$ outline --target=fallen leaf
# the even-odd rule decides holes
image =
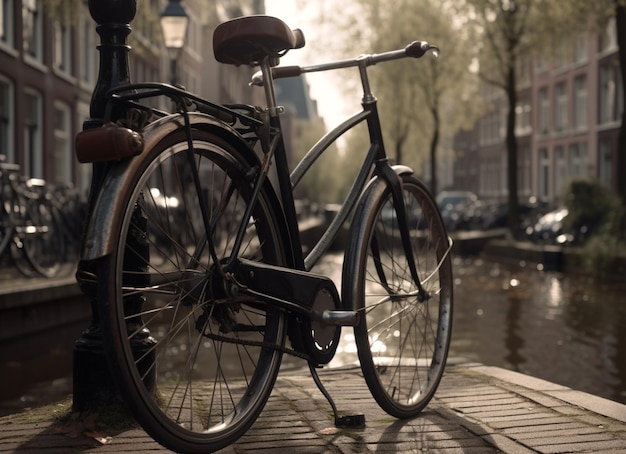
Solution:
[[[85,431],[84,434],[86,436],[92,438],[102,445],[108,444],[112,442],[112,437],[103,435],[97,432],[87,431]]]

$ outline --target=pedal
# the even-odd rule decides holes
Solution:
[[[366,427],[365,420],[365,414],[356,414],[358,415],[353,415],[339,416],[335,417],[335,426],[338,427],[350,428],[359,429],[363,429]]]
[[[359,322],[358,311],[326,310],[322,314],[321,318],[324,323],[328,325],[339,326],[357,326]]]

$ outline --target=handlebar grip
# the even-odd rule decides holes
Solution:
[[[302,68],[299,66],[285,66],[283,67],[276,67],[272,68],[272,75],[274,79],[300,76],[302,73]]]
[[[300,76],[303,72],[301,66],[285,66],[281,67],[272,67],[272,76],[274,79]],[[251,80],[250,85],[259,86],[263,86],[263,74],[259,71],[253,75]]]
[[[431,45],[425,41],[415,41],[410,44],[406,46],[405,51],[406,56],[416,58],[420,58],[429,51],[433,51],[433,56],[438,59],[439,53],[439,49],[437,46]]]

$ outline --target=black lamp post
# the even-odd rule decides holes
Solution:
[[[174,85],[178,84],[177,62],[180,57],[182,49],[185,43],[186,36],[189,19],[185,9],[180,0],[170,0],[168,4],[161,14],[161,24],[165,45],[168,51],[170,60],[171,76],[171,84]]]
[[[76,342],[74,349],[73,382],[73,410],[82,412],[115,402],[117,398],[117,393],[108,369],[103,346],[103,340],[96,299],[97,264],[92,261],[81,260],[78,265],[77,279],[82,290],[92,306],[92,321]],[[106,105],[105,93],[111,88],[130,82],[128,55],[130,48],[127,43],[127,38],[131,31],[130,23],[136,15],[136,0],[88,0],[90,14],[97,24],[96,30],[101,38],[101,43],[98,47],[100,53],[99,76],[92,95],[90,110],[90,118],[83,124],[83,129],[97,128],[103,125]],[[102,181],[107,169],[107,163],[94,163],[89,199],[89,217],[94,203],[100,191]],[[115,121],[123,116],[123,112],[113,112],[111,119]]]

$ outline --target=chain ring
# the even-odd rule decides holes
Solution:
[[[303,322],[303,328],[304,346],[306,351],[317,364],[326,364],[331,361],[334,356],[338,346],[341,330],[341,326],[330,325],[319,320],[312,320],[308,319]],[[316,294],[312,309],[313,313],[321,314],[326,310],[337,310],[336,301],[331,292],[325,288],[321,288]]]

